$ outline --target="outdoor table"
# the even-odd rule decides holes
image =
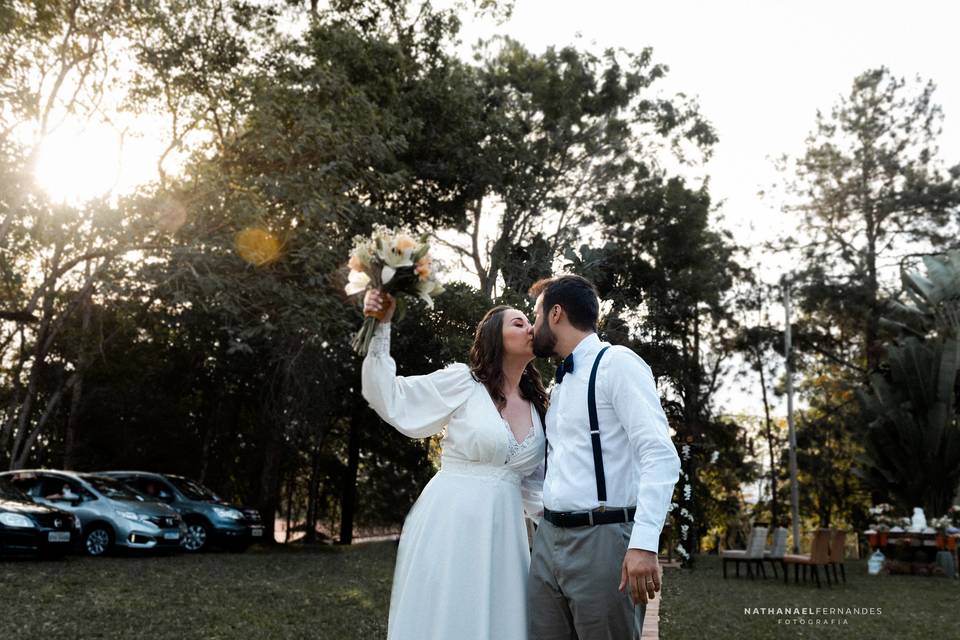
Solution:
[[[889,531],[865,532],[869,544],[872,550],[880,549],[886,558],[900,561],[915,562],[920,558],[925,562],[931,563],[936,562],[937,552],[946,550],[950,553],[954,563],[954,576],[958,577],[957,569],[960,564],[957,542],[960,534],[948,534],[933,532]]]

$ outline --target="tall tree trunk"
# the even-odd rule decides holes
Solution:
[[[275,541],[275,528],[280,478],[280,470],[283,453],[282,425],[271,423],[263,455],[260,479],[260,489],[258,499],[258,507],[261,513],[270,544]],[[270,420],[276,420],[272,416]]]
[[[341,520],[339,544],[348,545],[352,543],[354,522],[357,498],[357,479],[359,464],[360,440],[360,415],[355,413],[351,420],[348,447],[348,463],[342,486],[341,509]]]
[[[63,468],[69,470],[76,468],[76,453],[77,433],[82,406],[84,375],[89,365],[90,357],[87,346],[92,314],[92,298],[90,292],[84,298],[81,325],[81,331],[78,348],[77,379],[73,387],[71,395],[71,403],[66,428],[64,448]],[[91,264],[88,260],[85,265],[85,278],[89,280]]]
[[[773,431],[769,400],[765,380],[765,373],[762,359],[758,346],[754,350],[760,377],[763,404],[765,415],[765,429],[768,446],[770,466],[771,510],[771,526],[775,527],[779,521],[778,516],[777,483],[777,478],[775,452]]]
[[[294,497],[297,473],[295,469],[288,474],[288,478],[286,495],[287,499],[286,506],[285,522],[284,545],[290,542],[290,534],[292,523]]]
[[[309,481],[309,486],[307,510],[305,521],[305,535],[304,542],[307,544],[315,544],[317,541],[317,532],[316,527],[318,516],[318,509],[320,478],[320,461],[321,447],[315,444],[311,456],[311,471]]]

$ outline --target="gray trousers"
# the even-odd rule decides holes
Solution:
[[[618,591],[624,556],[628,548],[633,522],[582,527],[560,528],[542,519],[533,543],[528,589],[529,640],[634,640],[640,637],[646,605],[633,605],[628,592]]]

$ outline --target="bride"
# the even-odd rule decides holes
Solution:
[[[548,401],[539,373],[533,365],[532,326],[522,312],[502,305],[491,309],[478,324],[468,364],[454,364],[425,376],[396,376],[396,364],[389,354],[390,324],[396,302],[390,297],[370,290],[365,299],[365,312],[383,314],[362,367],[362,395],[385,421],[410,438],[424,438],[443,432],[441,470],[430,480],[406,518],[400,539],[390,604],[387,640],[527,640],[526,584],[530,558],[523,513],[536,520],[540,519],[544,452],[543,418]]]

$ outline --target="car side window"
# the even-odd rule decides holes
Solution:
[[[62,501],[69,502],[86,499],[90,499],[90,494],[77,483],[75,481],[62,478],[52,477],[44,477],[41,482],[39,496],[50,501]]]
[[[33,477],[22,477],[16,476],[11,479],[11,483],[22,492],[32,497],[38,497],[40,494],[40,479]]]
[[[169,502],[173,500],[173,495],[166,483],[152,478],[137,478],[132,481],[127,483],[135,488],[139,492],[155,500],[165,501]]]
[[[174,501],[175,495],[172,490],[170,486],[164,482],[159,482],[159,493],[158,495],[160,499],[165,501],[170,502]]]

